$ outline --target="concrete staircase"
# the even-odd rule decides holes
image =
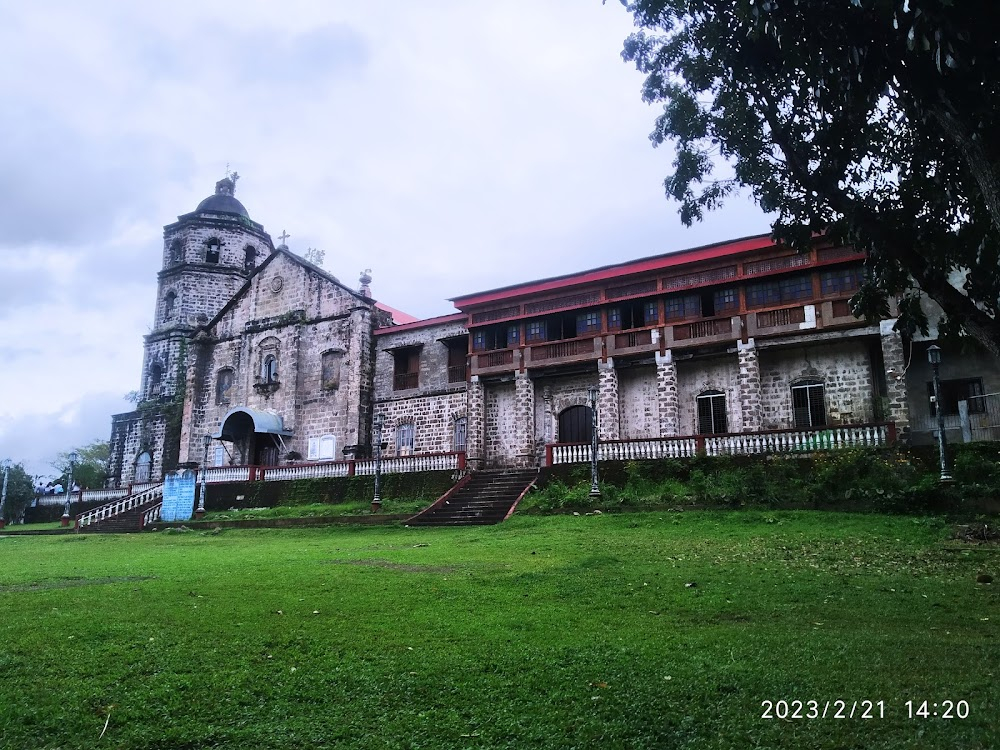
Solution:
[[[78,533],[130,533],[142,531],[143,527],[142,520],[147,511],[159,504],[161,500],[156,500],[140,506],[94,522],[80,527]]]
[[[487,471],[475,473],[424,511],[406,521],[407,525],[448,526],[496,524],[504,520],[518,500],[537,478],[537,469],[524,470]]]

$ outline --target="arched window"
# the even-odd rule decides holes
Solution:
[[[274,354],[269,354],[264,357],[261,368],[260,380],[264,383],[278,383],[278,363],[277,358]]]
[[[795,428],[826,426],[825,394],[822,382],[815,380],[805,380],[793,385],[791,389],[794,425]]]
[[[590,443],[592,439],[592,421],[593,417],[591,407],[582,405],[568,407],[559,416],[558,443]]]
[[[396,437],[396,451],[398,455],[409,455],[413,453],[415,432],[413,423],[405,423],[397,426]]]
[[[170,319],[173,315],[176,303],[177,296],[175,292],[171,291],[164,296],[164,319]]]
[[[150,482],[152,457],[148,451],[144,451],[137,456],[135,467],[134,482],[139,483]]]
[[[159,362],[155,362],[150,367],[148,379],[149,390],[149,397],[153,398],[158,397],[160,393],[163,375],[163,367]]]
[[[216,404],[222,405],[230,403],[230,391],[232,387],[234,379],[234,371],[229,368],[224,368],[218,372],[216,386]]]
[[[467,417],[462,417],[454,421],[454,429],[453,450],[458,451],[465,451],[467,443]]]
[[[333,390],[339,388],[340,380],[340,374],[343,352],[337,351],[326,351],[321,356],[321,387],[328,390]]]
[[[205,263],[218,264],[220,261],[220,241],[216,238],[212,238],[206,241],[206,246]]]
[[[182,262],[183,258],[183,247],[180,240],[174,240],[170,247],[170,261],[174,263]]]
[[[248,272],[253,270],[256,266],[257,251],[255,247],[247,245],[244,250],[244,270]]]
[[[710,390],[704,392],[696,397],[698,428],[698,434],[715,434],[728,432],[728,426],[726,408],[726,397],[723,392],[716,390]]]

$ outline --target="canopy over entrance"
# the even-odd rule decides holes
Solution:
[[[212,434],[212,438],[234,441],[244,440],[254,433],[259,433],[290,437],[292,433],[284,428],[282,417],[276,414],[247,407],[236,407],[229,410],[221,421],[219,429]]]

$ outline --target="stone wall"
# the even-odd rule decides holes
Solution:
[[[678,422],[680,435],[695,435],[698,431],[697,408],[697,396],[707,391],[722,391],[726,397],[727,425],[730,432],[742,431],[744,422],[740,407],[740,401],[738,381],[739,371],[736,355],[731,354],[711,359],[684,360],[676,362],[678,385]]]
[[[485,430],[485,463],[489,467],[512,465],[517,460],[516,439],[518,432],[515,404],[515,386],[513,382],[487,383],[485,390],[484,426]]]
[[[873,417],[873,380],[866,339],[850,339],[843,341],[826,341],[821,345],[782,349],[759,349],[764,421],[764,429],[780,429],[794,427],[791,386],[804,380],[815,380],[823,384],[828,424],[855,423],[871,421]]]
[[[383,441],[388,443],[383,455],[396,456],[396,437],[399,424],[405,423],[414,424],[414,453],[426,453],[447,452],[455,450],[455,421],[467,416],[466,395],[464,391],[427,396],[416,396],[375,404],[374,413],[384,415]]]
[[[620,419],[620,439],[654,438],[659,436],[659,417],[657,405],[657,381],[656,368],[653,364],[645,366],[621,369],[618,372],[619,411]]]

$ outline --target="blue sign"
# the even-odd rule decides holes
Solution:
[[[169,472],[165,477],[163,492],[163,500],[161,514],[161,519],[166,522],[175,522],[191,520],[194,508],[196,481],[196,473],[189,469]]]

